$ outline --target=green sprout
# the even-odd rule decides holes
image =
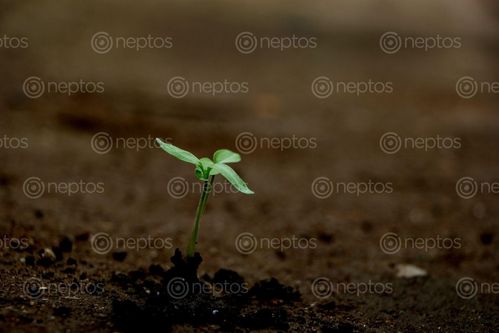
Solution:
[[[187,256],[191,258],[194,254],[198,239],[200,219],[206,206],[209,194],[211,190],[215,175],[219,174],[226,178],[238,191],[247,194],[255,194],[239,176],[227,163],[236,163],[241,161],[240,155],[227,149],[221,149],[216,151],[213,156],[213,160],[207,157],[199,158],[187,151],[179,148],[171,144],[163,142],[159,139],[155,139],[161,148],[169,154],[185,162],[190,163],[195,165],[195,174],[198,179],[204,182],[200,200],[198,204],[195,218],[195,222],[190,241],[187,248]]]

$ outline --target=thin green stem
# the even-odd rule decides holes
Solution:
[[[215,176],[211,175],[208,180],[204,182],[203,189],[197,209],[196,214],[194,227],[192,232],[191,239],[188,245],[187,252],[187,256],[190,257],[194,256],[195,251],[198,239],[199,231],[200,219],[205,209],[209,195],[211,191],[213,182]]]

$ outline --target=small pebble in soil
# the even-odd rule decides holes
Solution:
[[[59,244],[59,248],[62,252],[66,252],[67,253],[72,251],[73,243],[68,237],[64,237],[60,242]]]
[[[55,260],[56,260],[56,256],[52,250],[48,248],[39,251],[39,254],[41,258],[37,260],[36,264],[44,267],[48,267],[54,264]]]
[[[396,276],[402,278],[410,278],[427,276],[428,274],[425,270],[418,267],[414,265],[408,264],[400,264],[396,266],[397,272]]]
[[[67,259],[66,264],[71,266],[76,265],[77,265],[77,260],[71,257]]]
[[[9,184],[9,180],[7,176],[4,175],[0,175],[0,186],[7,186]]]
[[[88,232],[83,232],[85,233],[81,233],[75,236],[75,240],[80,242],[87,241],[90,237],[90,233]]]
[[[26,256],[25,259],[25,264],[29,266],[33,266],[35,262],[35,258],[32,256]]]
[[[125,251],[121,251],[117,252],[113,252],[112,255],[113,259],[117,261],[122,262],[126,259],[127,255],[127,252]]]
[[[63,260],[63,253],[59,247],[58,246],[54,246],[53,245],[52,250],[55,255],[55,261],[59,261]]]
[[[283,260],[287,259],[286,258],[286,254],[283,251],[277,250],[275,250],[274,253],[278,259]]]
[[[373,225],[370,221],[364,220],[361,223],[361,230],[366,234],[367,234],[371,233],[373,229]]]
[[[490,245],[492,243],[493,239],[493,234],[489,232],[484,232],[480,234],[480,240],[482,244],[486,245]]]
[[[318,239],[322,242],[328,244],[334,241],[334,235],[331,233],[324,232],[320,232],[318,235]]]
[[[35,209],[34,211],[34,215],[37,219],[41,219],[45,216],[44,215],[43,211],[39,209]]]
[[[54,308],[53,313],[56,316],[63,317],[67,317],[70,315],[71,311],[72,310],[68,307],[64,306],[59,306],[61,307]]]
[[[48,258],[54,260],[55,260],[56,256],[53,251],[53,250],[49,248],[45,248],[45,249],[39,251],[39,255],[43,258]]]

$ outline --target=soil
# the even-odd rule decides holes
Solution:
[[[279,6],[261,1],[232,4],[221,0],[201,5],[175,1],[164,3],[110,1],[75,4],[0,1],[0,31],[30,37],[30,48],[0,50],[0,187],[0,332],[233,332],[499,332],[499,263],[498,190],[484,188],[467,200],[456,194],[456,182],[464,176],[495,187],[499,181],[499,133],[498,94],[483,92],[468,100],[456,95],[456,81],[467,74],[486,82],[498,81],[498,13],[495,1],[469,1],[405,3],[395,1],[373,7],[340,0],[330,7],[318,2]],[[222,147],[237,151],[236,137],[245,131],[254,134],[259,146],[233,167],[255,192],[253,196],[232,192],[218,175],[214,183],[224,190],[211,194],[202,221],[197,255],[187,260],[178,249],[186,249],[201,188],[191,166],[175,159],[154,146],[153,138],[170,138],[172,143],[203,157]],[[89,39],[95,31],[107,31],[117,36],[173,35],[175,48],[165,50],[115,50],[103,56],[90,50]],[[379,37],[388,30],[415,36],[449,35],[462,37],[463,48],[430,50],[403,49],[391,56],[379,50]],[[317,49],[259,49],[247,56],[234,50],[234,37],[243,30],[259,36],[315,35],[319,43]],[[88,80],[105,82],[104,94],[47,94],[32,100],[21,92],[25,78],[35,75],[51,81]],[[251,89],[244,95],[193,93],[177,100],[165,93],[167,81],[178,74],[192,81],[245,81]],[[313,80],[321,75],[343,82],[392,81],[393,94],[367,94],[333,93],[328,99],[317,99],[309,89]],[[458,138],[459,148],[404,148],[394,154],[385,154],[378,145],[382,134],[394,131],[404,138]],[[389,183],[394,190],[384,193],[352,193],[341,187],[325,198],[318,198],[311,185],[321,176],[332,184]],[[105,154],[92,150],[92,138],[99,132],[107,133],[114,146]],[[25,194],[24,183],[31,177],[38,177],[46,187],[36,199]],[[383,252],[381,240],[390,232],[403,242],[396,253]],[[464,298],[456,287],[463,278],[473,278],[476,294]],[[189,187],[184,196],[174,197],[168,184],[177,176]],[[238,238],[249,233],[256,242],[251,252],[240,251]],[[400,276],[401,272],[422,272],[417,276]],[[282,145],[295,137],[294,147]],[[68,186],[77,187],[76,193],[68,193]]]
[[[300,291],[282,284],[274,277],[255,282],[251,287],[239,273],[228,269],[220,269],[212,275],[198,273],[202,259],[198,252],[191,258],[183,258],[180,250],[176,249],[169,265],[154,264],[131,271],[102,271],[81,257],[81,253],[87,252],[89,235],[64,236],[52,249],[42,249],[31,243],[28,248],[4,255],[3,265],[7,267],[2,278],[2,326],[7,330],[46,331],[65,329],[79,331],[85,328],[95,331],[114,331],[133,332],[145,330],[152,332],[177,331],[247,331],[251,330],[343,332],[376,331],[426,331],[438,327],[442,331],[451,331],[457,327],[466,332],[493,332],[497,327],[497,299],[496,295],[480,296],[480,300],[471,301],[460,299],[449,281],[426,277],[399,280],[385,276],[385,281],[392,281],[394,292],[358,297],[335,294],[320,302],[306,302]],[[123,258],[113,258],[117,262],[123,262]],[[490,246],[487,240],[483,246]],[[74,247],[80,250],[75,254]]]

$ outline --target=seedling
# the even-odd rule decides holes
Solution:
[[[213,155],[213,160],[207,157],[199,158],[187,151],[179,148],[171,144],[163,142],[159,139],[156,139],[161,148],[168,153],[181,160],[195,165],[195,174],[198,179],[204,182],[201,196],[197,208],[194,226],[191,238],[187,248],[187,256],[191,258],[194,254],[198,238],[200,220],[206,206],[209,194],[211,191],[215,175],[219,174],[226,178],[238,191],[247,194],[255,194],[250,190],[246,184],[239,176],[227,163],[236,163],[241,161],[240,155],[227,149],[221,149],[216,151]]]

